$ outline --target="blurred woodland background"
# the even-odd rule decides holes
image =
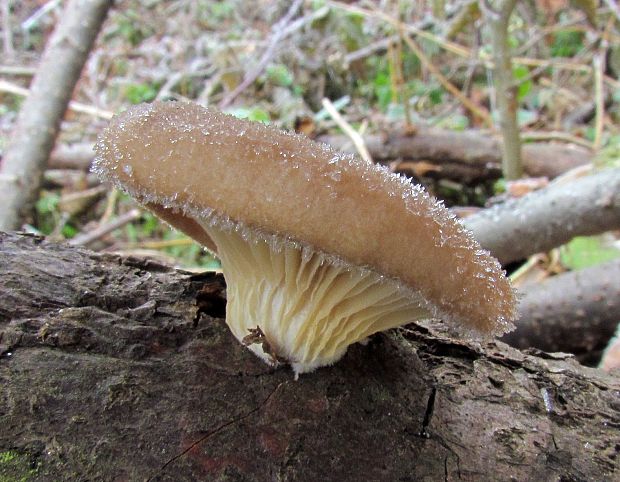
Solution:
[[[427,0],[423,1],[233,0],[0,0],[0,232],[0,286],[0,480],[181,480],[617,480],[620,449],[619,383],[620,337],[614,338],[620,316],[620,13],[617,0]],[[215,258],[119,192],[101,183],[89,172],[95,140],[115,112],[153,99],[200,102],[245,118],[296,131],[380,164],[425,186],[459,216],[483,246],[502,262],[520,295],[518,328],[499,343],[480,344],[447,336],[434,321],[374,336],[366,346],[353,345],[339,363],[293,381],[289,370],[272,370],[233,340],[223,322],[226,289]]]
[[[89,171],[93,143],[111,115],[133,104],[159,99],[196,102],[217,107],[238,116],[291,129],[382,164],[421,183],[462,217],[484,246],[503,262],[522,296],[520,328],[506,339],[515,346],[574,353],[585,363],[598,364],[620,315],[620,203],[618,191],[620,184],[620,9],[614,0],[449,1],[244,1],[132,0],[112,1],[1,0],[0,147],[3,153],[0,178],[3,201],[0,224],[3,229],[21,229],[91,249],[146,256],[193,270],[217,269],[217,261],[182,234],[172,230],[125,195],[100,184]]]

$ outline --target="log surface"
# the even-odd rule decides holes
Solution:
[[[46,243],[37,237],[0,233],[0,456],[0,475],[31,480],[326,480],[352,481],[365,480],[617,480],[620,469],[620,379],[583,366],[564,354],[523,353],[498,342],[481,346],[444,335],[435,325],[409,327],[372,337],[368,345],[351,347],[342,362],[294,380],[290,369],[271,370],[232,338],[222,318],[224,283],[219,275],[181,272],[146,260],[94,253],[84,249]],[[6,461],[27,460],[26,466]]]

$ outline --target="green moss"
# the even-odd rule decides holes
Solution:
[[[31,480],[37,475],[37,470],[35,466],[33,469],[33,464],[30,456],[13,450],[9,450],[0,452],[0,482],[25,482]]]

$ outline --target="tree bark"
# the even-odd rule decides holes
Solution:
[[[470,184],[501,177],[501,149],[499,143],[493,137],[473,131],[458,132],[432,128],[420,128],[414,136],[398,130],[387,131],[380,135],[368,135],[364,137],[364,142],[373,160],[386,164],[396,160],[425,162],[434,166],[429,172],[431,177],[437,172],[436,176]],[[592,161],[592,154],[586,149],[575,145],[544,142],[537,142],[523,145],[523,163],[528,176],[554,178],[576,167],[588,164]],[[89,169],[94,155],[92,143],[77,143],[72,145],[61,144],[52,151],[49,167],[73,169]],[[356,153],[355,148],[346,149],[352,143],[345,135],[321,136],[318,141],[325,142],[339,149],[344,149]]]
[[[90,50],[113,0],[70,0],[64,9],[62,19],[50,39],[30,89],[30,94],[21,108],[12,138],[4,153],[0,174],[0,191],[3,195],[3,200],[0,204],[0,230],[18,229],[31,215],[32,208],[37,198],[47,161],[60,127],[61,121]]]
[[[616,330],[620,316],[620,258],[596,266],[576,271],[564,273],[524,288],[520,293],[519,318],[515,323],[516,330],[505,335],[502,340],[517,348],[534,348],[551,352],[563,351],[576,355],[582,363],[595,364],[600,360],[603,351]]]
[[[0,239],[0,385],[0,474],[32,480],[389,480],[613,480],[620,472],[620,379],[582,366],[566,355],[526,354],[499,342],[481,345],[448,337],[435,325],[408,327],[372,337],[369,344],[352,346],[342,361],[295,380],[288,369],[271,370],[235,340],[222,320],[224,283],[218,275],[177,271],[147,260],[98,254],[79,248],[50,244],[32,236],[1,234]]]
[[[604,169],[597,173],[570,182],[551,185],[545,188],[481,211],[465,219],[464,223],[484,248],[488,250],[504,264],[525,258],[532,254],[544,252],[567,242],[574,237],[601,233],[620,228],[620,169]]]
[[[501,177],[501,163],[502,157],[500,143],[491,136],[482,134],[473,130],[460,132],[434,128],[420,127],[413,136],[397,129],[386,131],[382,134],[364,136],[364,142],[373,160],[383,163],[401,159],[407,161],[422,161],[435,165],[438,177],[451,179],[468,184]],[[557,143],[538,142],[523,145],[522,158],[525,171],[529,176],[553,178],[571,169],[591,162],[592,156],[588,150],[577,146]],[[351,141],[345,136],[332,135],[319,137],[319,140],[337,148],[355,152],[354,148],[347,147]]]

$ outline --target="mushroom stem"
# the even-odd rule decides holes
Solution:
[[[239,225],[229,229],[215,224],[211,220],[199,222],[216,246],[227,281],[227,306],[226,321],[235,337],[240,341],[245,341],[253,352],[270,365],[289,363],[297,375],[312,371],[318,367],[335,363],[342,357],[350,344],[361,341],[374,333],[432,316],[422,296],[411,292],[396,281],[361,267],[347,266],[341,261],[322,252],[295,242],[274,239],[270,242],[255,235],[251,230]],[[248,343],[249,335],[258,330],[261,336]]]

